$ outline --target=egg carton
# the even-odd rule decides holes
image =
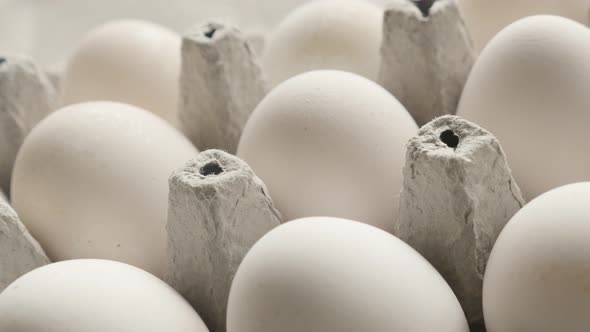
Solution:
[[[384,13],[379,83],[401,101],[421,128],[408,143],[400,197],[398,222],[392,232],[422,254],[445,278],[461,303],[473,331],[483,330],[482,288],[485,266],[495,240],[506,223],[526,202],[511,173],[504,151],[494,135],[475,124],[455,115],[465,83],[475,60],[475,52],[455,0],[424,1],[392,0]],[[227,24],[211,21],[193,28],[183,36],[180,84],[179,127],[202,153],[181,167],[170,176],[167,227],[168,269],[162,277],[192,304],[212,331],[224,332],[228,297],[232,280],[242,259],[257,240],[284,220],[275,207],[266,187],[246,163],[235,155],[242,132],[251,113],[271,89],[258,60],[265,41],[259,34],[248,35]],[[8,193],[10,175],[16,154],[25,137],[39,120],[56,106],[63,68],[40,69],[32,59],[24,57],[0,57],[0,108],[0,133],[0,151],[5,151],[0,162],[0,185]],[[0,201],[0,291],[19,276],[50,262],[48,258],[3,197]]]
[[[250,113],[269,90],[254,45],[263,45],[260,36],[247,36],[235,28],[218,22],[208,22],[192,29],[183,37],[179,116],[181,129],[202,152],[197,159],[173,174],[170,181],[169,216],[168,224],[169,270],[164,278],[196,307],[206,323],[215,331],[223,331],[225,327],[225,313],[231,280],[242,258],[258,238],[281,222],[281,216],[275,209],[264,185],[243,161],[227,153],[212,149],[221,149],[235,154],[242,131]],[[400,99],[421,126],[439,115],[455,113],[460,94],[474,59],[474,53],[456,3],[450,0],[426,1],[417,4],[404,0],[394,0],[385,11],[380,84]],[[513,183],[498,144],[489,133],[457,117],[444,117],[423,128],[416,138],[408,155],[401,210],[399,235],[420,250],[421,243],[431,235],[426,226],[431,214],[438,215],[436,205],[424,215],[424,201],[412,196],[424,182],[433,172],[440,172],[437,154],[442,153],[446,163],[462,167],[455,169],[446,168],[442,178],[452,179],[451,175],[469,168],[463,161],[472,157],[483,165],[499,158],[498,168],[484,171],[508,183]],[[55,91],[59,90],[61,67],[53,68],[44,73],[28,58],[8,57],[2,67],[4,77],[11,76],[10,84],[27,90],[22,94],[6,94],[12,87],[2,87],[4,105],[16,105],[2,113],[1,124],[11,151],[8,162],[12,163],[18,149],[26,135],[42,116],[29,116],[30,100],[37,101],[34,108],[45,115],[57,104]],[[495,212],[485,211],[453,195],[453,188],[461,187],[471,194],[487,199],[486,192],[472,192],[470,186],[478,180],[467,177],[459,184],[447,182],[430,189],[446,198],[444,204],[457,205],[472,212],[460,231],[472,235],[457,240],[452,246],[469,243],[470,250],[479,252],[483,261],[489,253],[489,245],[498,233],[498,227],[478,227],[477,223],[501,224],[508,221],[495,216],[514,213],[512,208]],[[10,239],[27,245],[17,249],[22,255],[11,256],[32,264],[11,268],[11,279],[47,262],[47,258],[36,242],[26,231],[14,214],[10,214],[8,225],[18,225],[19,232],[9,234]],[[440,260],[435,252],[423,252],[442,272],[454,270],[459,266],[469,278],[450,284],[455,288],[473,290],[481,286],[481,260],[463,267],[464,256]],[[481,317],[480,295],[477,291],[472,295],[460,290],[459,299],[471,306],[465,309],[470,317]],[[463,141],[461,149],[466,155],[458,157],[442,132]],[[500,199],[519,200],[514,185],[499,192]],[[191,241],[187,234],[206,234],[210,237],[202,242]],[[408,219],[418,219],[423,224],[418,231],[409,226]],[[226,224],[238,215],[243,217],[240,225]],[[458,227],[441,223],[439,229]],[[11,163],[2,168],[9,174],[12,167]],[[412,168],[412,176],[408,178],[408,167]],[[435,140],[425,143],[423,137]],[[486,151],[476,156],[475,151]]]

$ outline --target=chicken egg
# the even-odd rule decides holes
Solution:
[[[346,218],[361,221],[391,231],[397,218],[398,200],[402,182],[401,170],[405,161],[405,144],[417,131],[417,126],[411,116],[395,98],[376,83],[355,74],[339,71],[322,70],[305,73],[287,80],[270,92],[256,108],[245,126],[239,145],[237,155],[245,160],[265,183],[276,206],[286,220],[312,216],[329,216]]]
[[[547,332],[562,331],[579,332],[588,331],[590,324],[590,295],[590,210],[588,206],[590,202],[590,181],[563,186],[543,194],[530,202],[512,217],[498,238],[490,255],[485,274],[483,290],[483,305],[485,322],[488,332],[517,332],[524,331]]]
[[[17,156],[12,179],[12,204],[30,233],[38,240],[50,258],[55,261],[79,258],[101,258],[121,261],[144,269],[158,276],[162,275],[166,259],[166,240],[165,225],[167,216],[168,178],[173,171],[198,153],[189,141],[177,130],[163,120],[146,111],[130,105],[110,102],[89,102],[68,106],[55,112],[40,122],[25,140]]]
[[[467,80],[459,105],[457,114],[478,124],[495,134],[503,146],[515,179],[527,199],[531,199],[548,190],[561,185],[590,179],[590,132],[587,127],[590,122],[590,95],[587,90],[590,83],[590,29],[576,22],[558,16],[532,16],[518,21],[505,28],[492,40],[481,54]]]
[[[380,51],[382,31],[383,9],[369,2],[358,0],[320,0],[307,3],[292,11],[279,25],[270,36],[265,48],[262,59],[263,68],[273,86],[293,76],[310,70],[327,69],[350,71],[373,80],[377,79],[381,56]]]
[[[438,272],[421,256],[409,246],[389,233],[365,224],[348,220],[324,217],[313,217],[288,222],[272,230],[257,242],[247,254],[238,269],[233,281],[229,298],[227,318],[227,332],[356,332],[360,331],[387,332],[395,331],[414,332],[434,331],[443,332],[469,332],[466,319],[459,303],[451,289]]]
[[[146,109],[175,124],[177,123],[177,106],[180,65],[181,38],[178,34],[166,28],[150,22],[135,20],[119,20],[106,23],[94,29],[87,34],[67,63],[63,78],[61,97],[62,104],[67,105],[84,101],[105,100],[127,103]]]
[[[185,300],[170,287],[153,275],[129,265],[112,261],[86,259],[88,260],[74,260],[50,264],[32,271],[16,280],[0,294],[0,331],[9,332],[63,332],[67,331],[86,332],[103,332],[107,331],[128,332],[160,332],[164,331],[185,332],[209,332],[199,316]]]

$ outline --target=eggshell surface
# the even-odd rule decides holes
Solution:
[[[6,288],[0,295],[0,331],[11,332],[63,332],[67,331],[86,332],[102,332],[106,331],[129,332],[158,332],[163,331],[186,332],[204,332],[208,331],[199,316],[183,298],[162,281],[146,272],[125,264],[103,260],[74,260],[46,265],[21,277]]]
[[[590,8],[590,0],[492,0],[459,0],[459,5],[475,45],[478,50],[482,50],[492,37],[508,25],[524,17],[535,15],[555,15],[569,18],[585,24],[588,18],[587,13]]]
[[[180,65],[180,55],[181,39],[178,34],[166,28],[147,21],[131,20],[119,20],[106,23],[94,29],[87,34],[69,60],[64,75],[60,102],[64,105],[87,101],[100,100],[117,101],[134,105],[148,110],[173,123],[177,123],[177,106]]]
[[[553,16],[534,16],[517,21],[498,34],[480,55],[467,81],[458,109],[458,114],[478,124],[492,132],[500,141],[505,151],[516,181],[527,198],[531,199],[550,189],[566,184],[590,179],[590,132],[587,127],[590,122],[590,95],[586,89],[590,84],[590,29],[569,19]]]
[[[278,210],[282,213],[285,221],[310,216],[329,216],[355,219],[390,231],[397,217],[398,201],[402,180],[401,170],[405,159],[405,143],[417,132],[417,126],[411,116],[397,100],[379,85],[357,75],[339,71],[315,71],[299,75],[283,83],[270,92],[257,107],[246,124],[239,145],[237,155],[245,160],[266,185]]]
[[[369,2],[358,0],[321,0],[307,3],[297,8],[287,15],[270,36],[263,55],[262,62],[264,70],[273,86],[293,76],[310,70],[329,69],[350,71],[373,80],[377,79],[381,56],[380,50],[382,31],[383,9]]]
[[[390,234],[369,225],[348,220],[324,217],[314,217],[292,221],[275,228],[258,241],[248,253],[238,269],[231,288],[228,307],[228,332],[269,332],[273,331],[292,332],[343,332],[362,331],[385,332],[397,331],[414,332],[432,331],[449,332],[468,332],[467,322],[458,301],[450,288],[434,268],[419,254],[403,242]]]
[[[39,123],[25,140],[15,163],[12,186],[12,204],[25,225],[54,261],[78,258],[100,258],[116,260],[134,265],[160,276],[165,264],[168,178],[173,170],[195,156],[198,152],[184,136],[169,124],[151,113],[130,105],[108,102],[91,102],[69,106],[57,111]]]
[[[562,331],[580,332],[587,331],[590,324],[590,294],[590,212],[588,208],[590,201],[590,182],[585,182],[563,186],[548,192],[534,199],[514,216],[501,233],[490,255],[484,279],[483,298],[484,315],[488,332],[508,332],[531,331],[539,332]]]

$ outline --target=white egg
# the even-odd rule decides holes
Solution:
[[[297,74],[312,70],[323,69],[332,69],[350,71],[373,80],[377,79],[381,56],[380,51],[382,31],[383,9],[369,2],[358,0],[321,0],[308,3],[292,11],[280,24],[271,35],[266,45],[262,61],[263,67],[271,83],[275,85]]]
[[[588,19],[588,9],[590,9],[590,0],[476,0],[459,0],[459,4],[470,33],[473,39],[476,49],[481,50],[495,34],[502,30],[504,27],[517,20],[528,16],[544,14],[558,15],[572,19],[585,24]]]
[[[528,331],[543,332],[566,331],[577,332],[588,331],[590,324],[590,228],[590,182],[566,185],[550,191],[533,200],[515,215],[501,233],[491,253],[484,278],[483,301],[484,315],[488,332],[511,332]]]
[[[22,221],[46,251],[52,260],[63,260],[75,258],[102,258],[120,261],[140,267],[159,276],[163,273],[165,262],[168,179],[172,171],[196,155],[197,151],[185,137],[173,127],[153,114],[130,105],[107,102],[91,102],[69,106],[57,111],[39,123],[25,140],[15,163],[12,186],[12,202]]]
[[[282,213],[285,220],[318,215],[341,217],[362,221],[390,231],[397,217],[398,198],[402,181],[401,171],[405,158],[405,144],[417,131],[417,126],[411,116],[396,99],[376,83],[351,73],[336,71],[315,71],[299,75],[284,82],[269,93],[253,112],[244,129],[238,149],[238,156],[247,161],[254,171],[266,184],[278,210]]]
[[[238,269],[233,281],[228,304],[227,323],[227,332],[354,332],[362,331],[385,332],[393,331],[416,332],[432,331],[445,332],[468,332],[468,325],[458,301],[450,288],[437,271],[419,254],[403,242],[390,234],[368,225],[348,220],[324,217],[314,217],[292,221],[282,225],[269,232],[252,247]]]
[[[588,90],[590,77],[590,29],[569,19],[553,16],[533,16],[518,21],[507,27],[494,38],[482,53],[473,68],[467,81],[458,109],[458,114],[484,127],[497,136],[505,151],[516,181],[527,198],[531,199],[548,190],[564,184],[590,179],[590,132],[587,127],[590,122],[590,94]]]
[[[178,34],[164,27],[149,22],[134,20],[121,20],[107,23],[96,28],[87,34],[67,64],[63,78],[61,100],[64,105],[80,102],[98,100],[116,101],[135,105],[155,113],[173,124],[177,122],[177,106],[181,40]]]
[[[161,280],[146,272],[126,264],[103,260],[74,260],[47,265],[37,269],[21,277],[6,288],[0,295],[0,331],[11,332],[63,332],[67,331],[86,332],[103,332],[107,331],[128,332],[160,332],[164,331],[185,332],[207,332],[208,330],[199,316],[183,298]]]

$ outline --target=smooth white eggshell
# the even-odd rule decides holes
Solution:
[[[538,197],[529,203],[514,216],[506,226],[497,240],[489,258],[484,279],[483,298],[484,315],[488,332],[507,332],[528,331],[543,332],[566,331],[588,331],[590,324],[590,233],[590,182],[566,185],[550,191]]]
[[[258,241],[248,253],[238,269],[232,285],[228,304],[227,325],[228,332],[318,332],[389,331],[420,332],[428,331],[449,332],[468,332],[467,322],[459,303],[449,286],[435,269],[421,256],[405,243],[390,234],[371,226],[349,220],[324,217],[314,217],[292,221],[275,228]]]
[[[346,70],[376,81],[380,64],[380,50],[382,31],[383,9],[369,2],[358,0],[320,0],[308,3],[299,7],[286,16],[270,36],[267,42],[262,60],[263,67],[271,83],[275,85],[297,74],[312,70],[325,69]]]
[[[72,260],[48,265],[37,269],[21,277],[6,288],[0,295],[0,331],[11,332],[63,332],[67,331],[86,332],[103,332],[107,331],[128,332],[159,332],[163,331],[186,332],[207,332],[208,330],[199,316],[183,298],[161,280],[146,272],[126,264],[103,260]]]
[[[590,60],[590,29],[569,19],[553,16],[534,16],[517,21],[498,34],[483,51],[473,68],[467,81],[458,109],[458,114],[484,127],[496,135],[505,150],[510,167],[518,184],[527,198],[531,199],[548,190],[564,184],[590,179],[590,114]]]
[[[181,40],[178,34],[166,28],[150,22],[135,20],[120,20],[106,23],[90,31],[80,43],[77,49],[69,60],[64,73],[61,96],[61,101],[63,105],[86,101],[101,100],[116,101],[135,105],[150,111],[173,123],[177,123],[177,106]]]
[[[319,215],[347,218],[362,221],[390,231],[397,217],[398,199],[402,181],[401,170],[405,160],[405,143],[417,132],[417,126],[407,111],[391,94],[375,83],[357,75],[339,71],[315,71],[299,75],[284,82],[269,93],[257,107],[246,124],[239,145],[237,155],[245,160],[265,183],[276,206],[286,220]]]
[[[570,18],[584,24],[587,23],[588,17],[587,13],[590,8],[590,0],[477,0],[458,0],[461,9],[466,23],[475,45],[478,50],[481,50],[495,34],[511,23],[527,16],[546,14],[556,15]]]
[[[38,124],[25,140],[15,162],[12,185],[12,204],[31,233],[40,243],[52,260],[63,260],[75,258],[102,258],[120,261],[140,267],[159,276],[163,273],[165,262],[168,179],[172,171],[196,155],[197,151],[181,133],[163,120],[148,112],[130,105],[107,102],[91,102],[68,106],[55,112]]]

